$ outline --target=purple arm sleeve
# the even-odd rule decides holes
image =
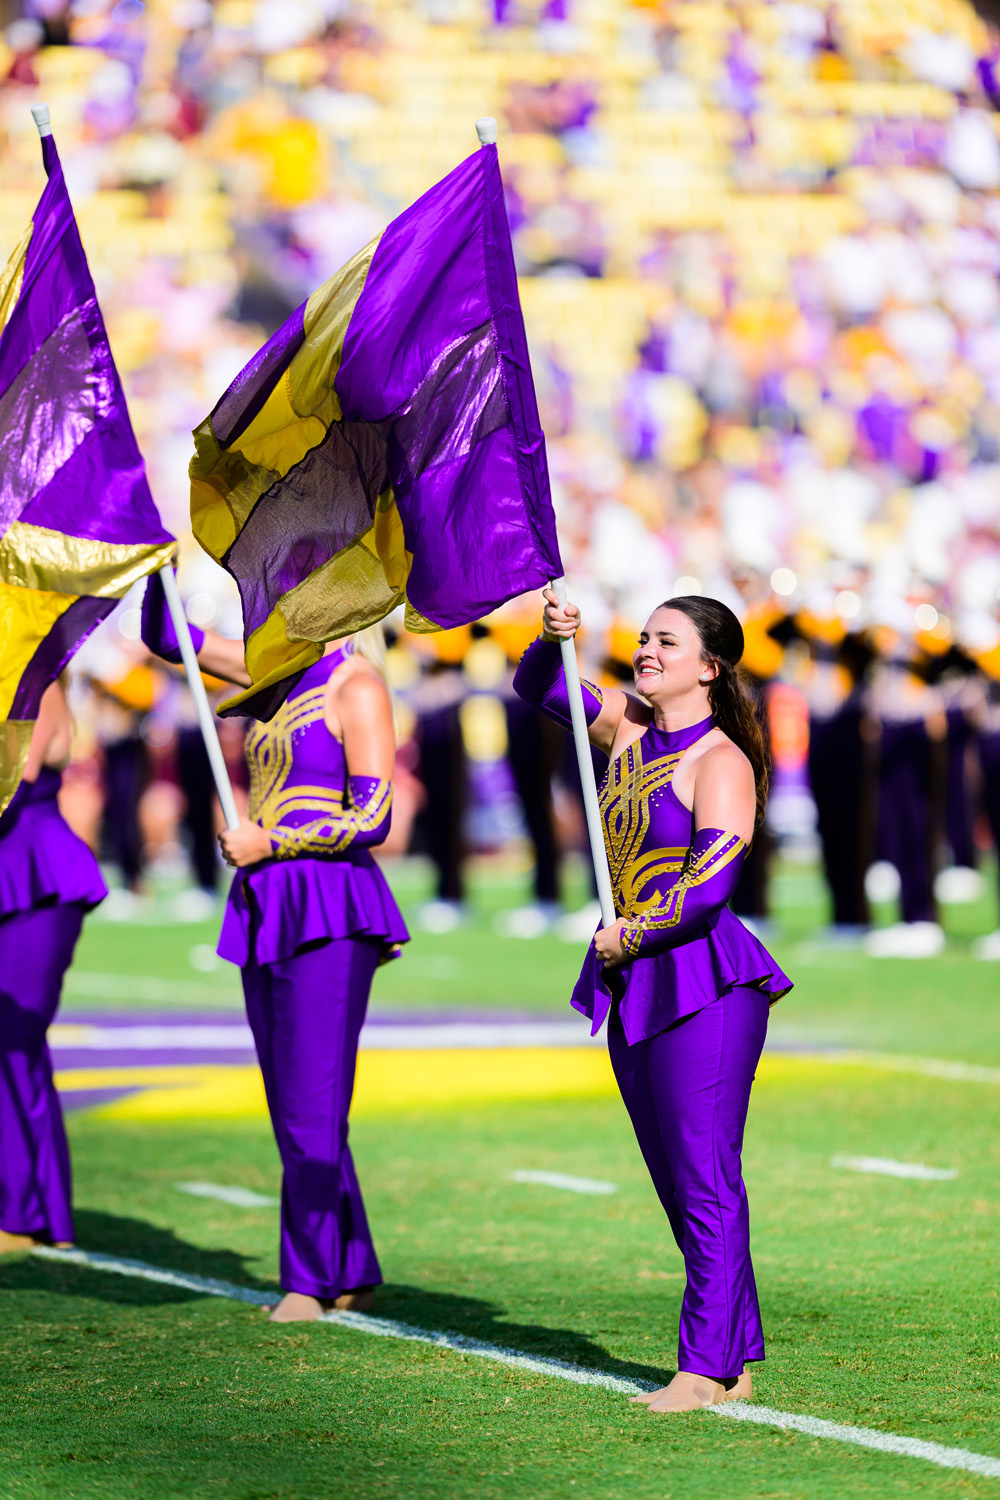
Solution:
[[[622,930],[622,945],[627,959],[659,953],[687,940],[728,904],[735,890],[747,845],[738,837],[718,829],[705,828],[697,830],[681,874],[658,906],[626,921]]]
[[[157,572],[148,576],[141,612],[141,639],[151,653],[178,666],[182,661],[179,642],[167,604],[162,582]],[[189,627],[196,654],[201,650],[204,643],[204,632],[192,623]]]
[[[343,805],[319,806],[319,793],[312,793],[305,808],[293,805],[288,808],[289,813],[314,813],[300,822],[283,819],[268,829],[275,855],[280,860],[305,855],[332,856],[347,849],[374,846],[383,842],[391,828],[392,782],[369,776],[350,775]]]
[[[561,650],[557,643],[538,638],[528,648],[522,657],[514,676],[513,687],[518,696],[538,709],[566,729],[572,730],[569,701],[561,659]],[[585,714],[588,725],[596,720],[604,703],[600,689],[586,680],[581,680]]]

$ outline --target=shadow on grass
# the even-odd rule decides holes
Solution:
[[[556,1359],[626,1379],[649,1380],[665,1384],[673,1377],[674,1369],[617,1359],[595,1340],[570,1329],[510,1321],[502,1307],[477,1298],[433,1291],[419,1287],[389,1283],[379,1288],[376,1314],[426,1329],[458,1334],[543,1359]]]
[[[673,1371],[614,1358],[597,1342],[569,1329],[508,1321],[502,1307],[481,1299],[391,1283],[380,1287],[376,1314],[429,1330],[462,1335],[541,1358],[551,1358],[633,1379],[647,1379],[666,1384]],[[140,1262],[157,1269],[188,1273],[268,1292],[275,1288],[248,1269],[245,1257],[227,1249],[213,1250],[193,1245],[171,1231],[142,1220],[81,1209],[75,1217],[79,1247]],[[48,1295],[83,1296],[119,1306],[153,1306],[188,1303],[207,1295],[194,1290],[148,1281],[77,1264],[23,1255],[0,1260],[0,1288],[7,1291],[41,1291]]]
[[[215,1250],[193,1245],[169,1230],[139,1219],[86,1210],[76,1210],[75,1215],[78,1248],[142,1262],[158,1269],[192,1274],[267,1291],[275,1290],[273,1282],[263,1281],[247,1266],[247,1258],[227,1249]],[[199,1300],[206,1294],[192,1290],[134,1278],[68,1262],[59,1262],[28,1255],[0,1259],[0,1288],[7,1290],[42,1290],[49,1294],[82,1295],[121,1306],[150,1306]]]

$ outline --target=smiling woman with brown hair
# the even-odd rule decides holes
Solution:
[[[695,595],[670,599],[653,612],[640,636],[633,660],[637,696],[583,684],[591,740],[611,757],[599,797],[618,920],[596,933],[571,1002],[599,1028],[606,1015],[611,1062],[647,1166],[686,1264],[687,1284],[681,1314],[678,1372],[667,1388],[637,1399],[656,1412],[685,1411],[751,1394],[747,1362],[764,1359],[763,1335],[749,1250],[749,1215],[741,1171],[742,1140],[752,1082],[765,1037],[769,1006],[792,986],[760,943],[728,909],[743,858],[764,814],[768,773],[761,732],[738,676],[744,636],[736,616],[722,603]],[[542,635],[524,655],[513,684],[522,697],[568,727],[569,710],[557,643],[578,631],[580,612],[547,590]]]

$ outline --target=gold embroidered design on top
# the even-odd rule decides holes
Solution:
[[[670,785],[683,751],[657,758],[647,766],[642,762],[641,740],[631,745],[611,763],[599,799],[617,915],[631,918],[660,905],[662,898],[659,889],[643,900],[639,894],[652,882],[663,876],[677,876],[689,851],[687,846],[642,850],[642,844],[649,826],[649,802],[652,794]]]
[[[322,685],[287,700],[268,724],[255,723],[247,735],[245,750],[250,776],[249,817],[269,833],[276,858],[285,859],[311,854],[330,856],[343,851],[362,833],[371,832],[387,814],[392,801],[392,785],[387,781],[373,779],[370,793],[359,806],[345,805],[345,793],[327,786],[299,785],[285,789],[293,761],[293,735],[324,718],[326,686]],[[312,814],[302,823],[285,821],[293,814]]]
[[[682,919],[685,896],[690,889],[709,880],[742,854],[746,847],[744,841],[737,836],[723,833],[685,867],[680,877],[668,892],[665,900],[655,906],[648,906],[634,918],[626,923],[621,934],[622,948],[626,955],[633,957],[639,952],[644,933],[668,929],[677,926]]]

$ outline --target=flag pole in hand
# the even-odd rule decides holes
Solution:
[[[599,805],[575,647],[573,639],[560,641],[560,646],[570,708],[588,832],[603,922],[606,926],[615,923],[616,914]],[[474,123],[481,146],[496,145],[498,136],[496,119],[483,116]],[[567,601],[566,583],[562,576],[550,582],[560,604],[565,605]]]
[[[577,757],[587,826],[603,924],[608,927],[617,920],[592,757],[574,639],[561,639],[560,646]],[[568,601],[565,579],[561,577],[551,581],[551,586],[560,605],[565,606]]]
[[[214,714],[208,701],[192,638],[179,593],[172,565],[168,564],[159,570],[168,608],[177,638],[188,683],[195,704],[200,728],[226,824],[229,829],[237,829],[241,823],[219,738]]]

